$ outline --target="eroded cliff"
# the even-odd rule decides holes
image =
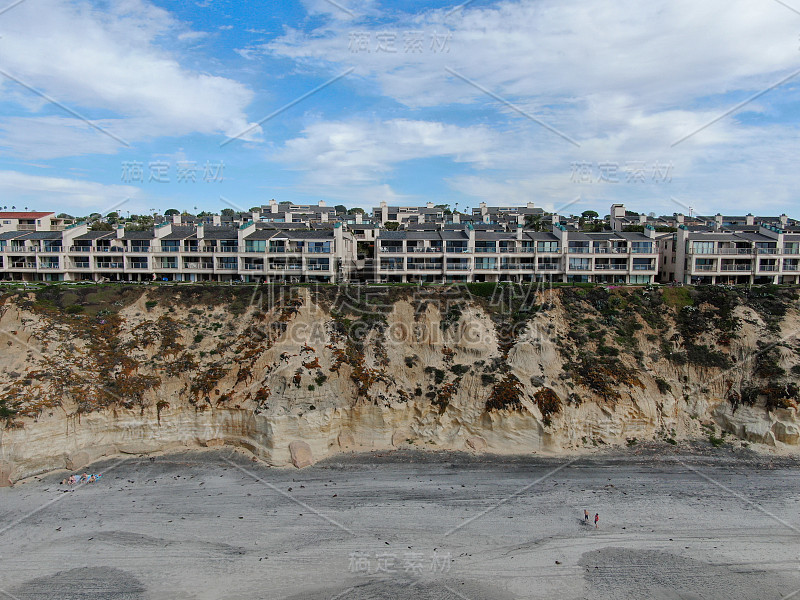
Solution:
[[[34,291],[10,291],[3,296],[0,320],[0,480],[13,480],[49,469],[73,468],[106,454],[152,452],[181,446],[240,445],[274,466],[289,464],[291,441],[306,442],[315,460],[340,450],[366,450],[405,446],[513,453],[578,451],[657,438],[672,443],[701,438],[715,444],[736,440],[793,452],[800,443],[797,409],[800,356],[798,294],[792,289],[587,288],[476,284],[456,287],[286,286],[54,286]]]

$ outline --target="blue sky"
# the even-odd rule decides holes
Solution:
[[[272,4],[208,0],[191,2],[25,0],[0,13],[0,206],[84,214],[114,210],[135,213],[170,208],[208,210],[259,205],[270,200],[371,207],[383,200],[396,204],[447,203],[465,209],[484,201],[497,206],[528,202],[567,214],[592,208],[603,214],[614,201],[643,212],[791,214],[796,217],[800,171],[797,167],[800,48],[800,8],[773,1],[674,0],[669,2],[544,0],[468,3],[313,0]]]

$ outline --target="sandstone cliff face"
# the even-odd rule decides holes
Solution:
[[[0,309],[0,419],[0,484],[50,469],[77,468],[106,454],[155,452],[172,448],[229,444],[244,447],[272,465],[291,464],[290,443],[304,441],[315,460],[335,452],[407,447],[515,453],[567,453],[642,440],[738,440],[792,452],[800,443],[800,421],[797,416],[800,311],[793,291],[686,290],[575,288],[548,289],[479,285],[467,288],[245,287],[88,287],[7,294]]]

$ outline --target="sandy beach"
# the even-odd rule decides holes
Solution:
[[[0,492],[0,596],[20,600],[52,598],[116,600],[334,598],[514,599],[519,598],[579,599],[774,599],[800,596],[800,537],[798,465],[795,461],[722,450],[682,453],[666,448],[641,448],[624,453],[570,459],[480,456],[452,453],[393,452],[338,456],[303,470],[269,468],[244,454],[225,449],[148,457],[126,456],[95,463],[86,471],[104,474],[98,482],[71,487],[60,484],[65,471],[30,479]],[[598,527],[583,522],[583,510],[599,514]]]

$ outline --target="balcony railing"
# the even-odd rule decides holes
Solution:
[[[219,270],[237,270],[238,266],[235,264],[220,263],[222,264],[218,264],[216,268]]]
[[[712,271],[716,270],[716,269],[715,265],[695,265],[694,268],[695,271]]]
[[[758,270],[762,272],[774,272],[779,270],[777,265],[759,265]]]
[[[475,249],[475,253],[497,253],[497,249],[494,247],[476,247]]]
[[[569,270],[574,271],[590,271],[592,266],[588,265],[575,265],[571,264],[570,266],[569,264]]]
[[[720,271],[751,271],[753,267],[750,265],[722,265]]]
[[[769,255],[774,254],[778,254],[778,249],[776,248],[757,248],[758,255],[759,254],[767,254]]]
[[[560,265],[556,263],[539,263],[537,266],[537,270],[544,271],[550,271],[559,270]]]
[[[468,247],[446,247],[446,252],[449,253],[466,253],[470,250],[469,249]]]
[[[410,263],[406,266],[410,270],[440,270],[444,267],[441,263],[437,264],[429,263]]]
[[[471,267],[470,266],[469,264],[447,264],[446,267],[447,270],[467,270]]]
[[[785,271],[796,271],[800,270],[800,265],[794,264],[784,264],[783,269]]]
[[[569,247],[568,249],[568,253],[572,254],[581,253],[589,253],[591,249],[588,247]]]
[[[596,264],[594,268],[597,270],[624,270],[622,271],[629,269],[627,264],[616,264],[612,263],[610,264]]]
[[[794,247],[788,247],[783,249],[783,254],[790,255],[795,255],[800,254],[800,248]]]
[[[329,265],[319,264],[309,264],[306,269],[311,270],[327,271],[331,270]],[[399,265],[398,268],[402,270],[402,265]]]
[[[226,253],[234,253],[239,251],[239,250],[238,246],[221,246],[217,249],[219,252]]]

